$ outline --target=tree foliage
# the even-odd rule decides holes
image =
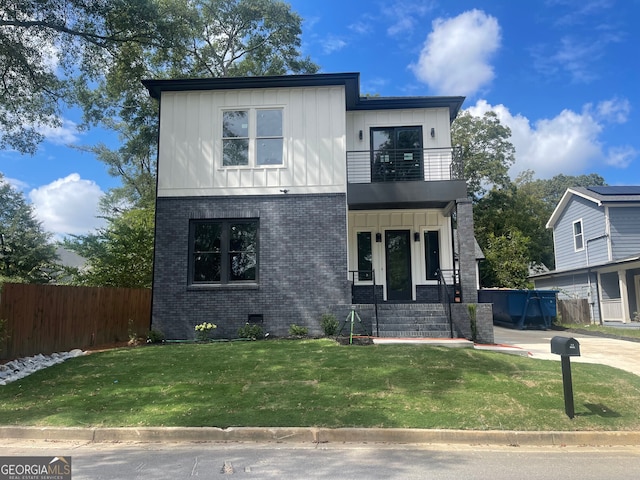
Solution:
[[[106,286],[140,288],[151,288],[154,232],[153,210],[148,208],[130,209],[119,215],[109,218],[107,227],[101,229],[94,233],[65,240],[64,244],[66,248],[76,252],[87,260],[84,268],[73,272],[73,283],[88,286]]]
[[[57,269],[55,265],[56,257],[54,246],[50,243],[50,235],[43,230],[41,224],[35,219],[32,207],[25,200],[22,194],[13,188],[0,173],[0,279],[19,282],[40,283],[49,282]]]
[[[468,193],[475,202],[482,197],[486,191],[492,188],[501,188],[507,186],[510,182],[508,171],[515,160],[515,149],[510,140],[511,132],[509,128],[501,124],[495,112],[491,111],[487,112],[481,117],[476,117],[465,111],[456,118],[452,125],[452,144],[462,147],[462,157]]]
[[[487,250],[485,254],[485,261],[481,268],[481,281],[483,285],[510,288],[531,288],[531,284],[527,281],[529,262],[529,239],[515,228],[501,235],[489,234],[487,240]]]
[[[22,153],[34,153],[43,136],[42,127],[55,127],[61,124],[61,110],[64,104],[74,104],[74,84],[82,73],[84,79],[94,79],[117,56],[122,45],[135,43],[157,45],[159,38],[157,8],[153,0],[139,0],[132,2],[124,0],[0,0],[0,112],[0,148],[11,147]]]

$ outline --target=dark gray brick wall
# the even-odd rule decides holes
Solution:
[[[340,304],[349,304],[351,300],[347,273],[346,198],[345,194],[305,195],[284,194],[277,196],[256,196],[159,198],[157,202],[152,326],[163,331],[168,339],[194,339],[194,326],[205,321],[216,323],[218,327],[213,336],[220,338],[236,338],[238,328],[245,325],[249,314],[262,314],[264,318],[264,331],[276,336],[287,335],[290,324],[308,327],[310,334],[321,334],[320,317]],[[257,285],[201,286],[188,286],[189,219],[216,219],[221,218],[259,218],[259,278]]]
[[[460,282],[463,302],[468,303],[477,303],[478,299],[477,292],[476,262],[475,253],[475,244],[474,227],[472,205],[471,200],[467,199],[459,199],[456,201],[458,238],[458,247],[460,278]]]

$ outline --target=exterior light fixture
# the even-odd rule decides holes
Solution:
[[[435,128],[432,127],[430,131],[430,134],[433,139],[435,136]]]
[[[420,233],[418,232],[414,232],[414,240],[415,242],[419,242],[420,240]]]
[[[381,243],[382,241],[382,237],[381,233],[376,233],[375,237],[376,243]]]
[[[363,140],[363,131],[361,130],[359,130],[359,140]]]

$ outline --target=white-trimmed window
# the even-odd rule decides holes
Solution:
[[[258,109],[226,110],[222,112],[223,121],[222,142],[223,147],[222,158],[222,166],[226,167],[237,166],[243,166],[258,167],[283,164],[283,108],[265,108]]]
[[[583,250],[584,246],[583,228],[582,219],[573,222],[573,229],[574,247],[575,251]]]

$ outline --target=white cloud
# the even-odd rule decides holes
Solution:
[[[382,14],[393,22],[387,29],[387,34],[391,36],[404,35],[411,33],[423,17],[433,9],[433,2],[402,0],[397,0],[383,7]]]
[[[74,234],[85,234],[104,225],[104,219],[97,218],[99,201],[103,193],[98,185],[94,181],[81,179],[79,174],[73,173],[63,178],[56,180],[49,184],[31,190],[29,194],[36,216],[42,223],[45,230],[53,233],[58,236]]]
[[[625,168],[629,166],[633,160],[639,156],[640,152],[631,146],[626,146],[614,147],[608,150],[606,161],[607,165],[619,168]]]
[[[409,66],[419,80],[428,84],[439,94],[450,95],[472,95],[488,85],[494,79],[494,70],[489,60],[500,47],[501,39],[500,27],[496,18],[486,14],[482,11],[474,9],[451,19],[436,19],[432,25],[432,29],[427,38],[417,63]]]
[[[345,47],[348,44],[343,40],[334,36],[330,36],[324,40],[323,45],[323,52],[326,54],[330,54],[336,51],[338,51]]]
[[[60,126],[53,127],[45,125],[41,125],[37,127],[39,131],[45,138],[45,140],[57,145],[68,145],[76,143],[79,137],[76,123],[67,119],[62,119]]]
[[[512,133],[511,141],[516,150],[516,162],[509,172],[513,179],[521,172],[528,169],[533,170],[538,178],[550,178],[560,173],[571,175],[577,175],[596,170],[600,166],[604,164],[621,168],[627,167],[640,153],[632,147],[611,147],[606,154],[599,138],[603,130],[603,122],[607,121],[612,111],[617,111],[624,106],[624,101],[614,100],[601,102],[595,110],[591,105],[586,105],[580,113],[565,109],[553,118],[538,120],[532,124],[529,119],[519,114],[514,115],[503,105],[492,106],[484,100],[479,100],[476,104],[468,109],[473,116],[481,116],[487,111],[492,110],[496,113],[501,123],[509,127]]]
[[[626,99],[621,99],[616,98],[600,102],[596,107],[597,115],[607,121],[620,124],[626,123],[628,119],[631,109],[630,102]]]

